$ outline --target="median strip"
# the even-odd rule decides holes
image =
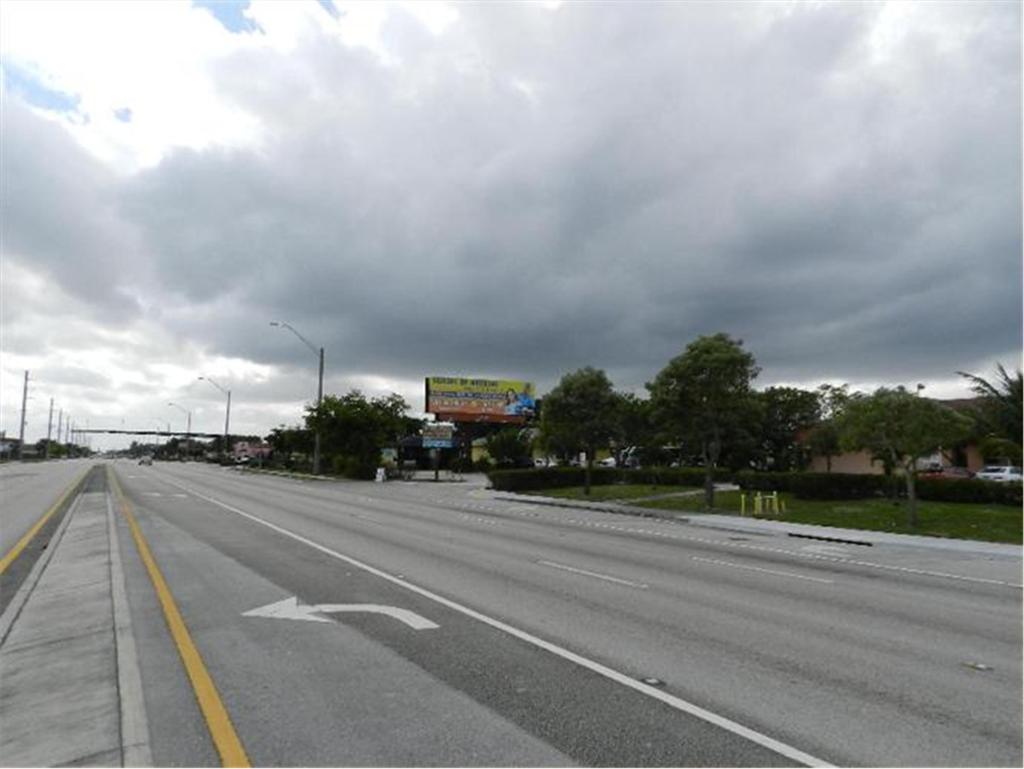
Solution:
[[[211,676],[190,634],[167,584],[139,527],[126,496],[121,488],[114,472],[110,469],[109,474],[111,485],[115,492],[139,553],[148,573],[161,605],[164,616],[181,658],[212,739],[225,767],[250,767],[249,760]]]

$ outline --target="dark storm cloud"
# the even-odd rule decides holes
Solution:
[[[332,370],[413,379],[431,373],[506,374],[550,384],[567,370],[589,364],[605,368],[621,386],[639,386],[698,334],[724,330],[744,340],[771,380],[944,378],[975,361],[1021,350],[1020,8],[1015,4],[930,5],[934,26],[889,30],[898,40],[887,59],[874,63],[871,45],[883,8],[873,4],[566,4],[553,13],[527,4],[458,5],[460,20],[437,38],[396,10],[381,35],[400,63],[385,65],[368,52],[312,36],[289,55],[247,51],[224,61],[217,75],[221,96],[262,119],[267,137],[260,150],[180,151],[116,188],[117,211],[129,232],[140,232],[171,302],[154,309],[170,327],[224,355],[305,366],[308,350],[266,322],[286,319],[327,350]],[[86,166],[81,187],[98,189],[84,214],[64,205],[98,271],[77,271],[76,280],[105,303],[116,284],[97,244],[112,237],[80,223],[109,218],[111,182]],[[54,259],[64,246],[28,225],[19,250]],[[36,206],[74,186],[62,171],[32,195]]]
[[[46,275],[70,296],[83,300],[86,307],[100,308],[107,319],[123,320],[136,314],[140,309],[135,299],[121,288],[126,272],[143,257],[132,231],[116,209],[118,179],[73,142],[61,126],[32,113],[19,99],[5,95],[2,111],[3,178],[3,258],[12,259]]]

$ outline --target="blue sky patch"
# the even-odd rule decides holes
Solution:
[[[133,113],[130,108],[124,107],[113,111],[115,118],[121,122],[125,123],[129,123],[132,121]]]
[[[72,113],[77,111],[80,101],[80,96],[49,88],[34,74],[9,62],[5,62],[2,67],[3,79],[5,89],[20,96],[24,101],[38,108],[64,113]]]
[[[334,5],[333,0],[317,0],[318,4],[334,18],[337,19],[342,15],[338,8]]]
[[[244,11],[250,6],[249,0],[193,0],[192,5],[208,11],[228,30],[233,33],[245,33],[263,31],[255,21],[244,15]]]

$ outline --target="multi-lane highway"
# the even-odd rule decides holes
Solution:
[[[1021,551],[973,552],[885,544],[867,548],[507,500],[477,484],[307,482],[192,464],[138,466],[121,460],[104,479],[112,500],[153,761],[159,765],[218,765],[225,740],[235,739],[253,765],[626,765],[1021,765]],[[161,605],[162,591],[172,598],[226,714],[226,724],[213,723]],[[140,542],[165,583],[157,588],[140,551]],[[50,473],[53,491],[68,479]]]

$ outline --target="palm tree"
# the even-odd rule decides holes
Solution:
[[[983,438],[982,451],[985,456],[1001,456],[1014,461],[1020,461],[1022,451],[1021,442],[1024,429],[1024,376],[1019,368],[1012,376],[1001,364],[997,364],[997,376],[993,382],[979,376],[964,372],[956,372],[971,382],[971,389],[982,399],[975,411],[975,416]]]

